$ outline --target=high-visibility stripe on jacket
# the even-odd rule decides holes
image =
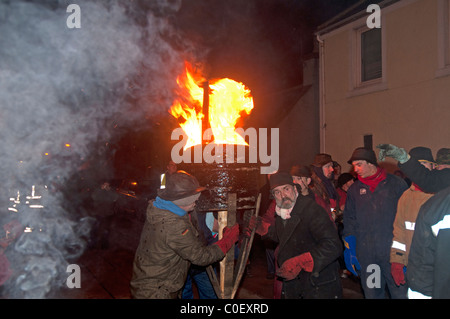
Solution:
[[[391,263],[396,262],[407,266],[409,251],[414,233],[415,223],[420,207],[434,194],[425,193],[417,189],[413,185],[403,193],[398,202],[396,215],[394,223],[393,234],[393,239],[391,248],[390,259]]]

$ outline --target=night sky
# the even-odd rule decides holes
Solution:
[[[277,126],[272,120],[286,108],[291,107],[298,99],[301,93],[303,59],[313,54],[315,38],[313,34],[318,26],[357,1],[353,0],[254,0],[246,1],[236,0],[218,1],[192,0],[183,1],[178,11],[168,14],[165,10],[155,11],[154,7],[143,2],[138,4],[145,10],[153,10],[157,15],[165,16],[176,31],[176,35],[168,35],[164,38],[174,47],[182,50],[186,49],[180,41],[180,37],[194,43],[194,49],[189,48],[192,59],[190,62],[199,64],[205,76],[210,79],[227,77],[243,83],[251,89],[255,102],[255,108],[249,116],[243,120],[242,126],[263,127]],[[169,115],[164,113],[151,116],[150,122],[157,122],[156,126],[152,126],[150,135],[157,136],[156,140],[164,140],[169,147],[165,152],[150,155],[151,161],[161,169],[170,158],[168,153],[171,147],[169,136],[176,123]],[[142,141],[141,134],[133,131],[123,139],[127,145],[121,144],[119,151],[130,152],[130,141]],[[134,156],[123,156],[129,160]],[[150,134],[145,129],[143,134]],[[136,144],[135,149],[141,148]]]

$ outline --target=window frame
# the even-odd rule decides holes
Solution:
[[[356,96],[383,90],[387,89],[386,60],[386,35],[385,33],[386,27],[384,23],[384,19],[381,19],[381,77],[366,81],[362,81],[362,52],[361,44],[362,40],[361,37],[363,33],[371,29],[366,24],[366,20],[363,21],[363,24],[360,24],[353,28],[350,33],[351,39],[350,38],[351,46],[350,63],[351,67],[350,76],[350,89],[348,93],[348,97]]]
[[[437,10],[438,14],[438,28],[437,33],[438,39],[438,67],[435,74],[435,77],[442,77],[450,75],[450,0],[438,0],[438,6]]]

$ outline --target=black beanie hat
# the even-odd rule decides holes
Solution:
[[[271,190],[278,186],[290,184],[288,185],[294,185],[293,179],[291,175],[289,173],[285,172],[278,172],[272,175],[271,176],[269,181],[270,183],[270,188]]]
[[[432,154],[431,149],[430,149],[426,147],[414,147],[416,148],[412,148],[409,152],[410,156],[418,160],[422,160],[427,161],[431,163],[435,163],[435,161],[433,158]]]
[[[378,166],[376,156],[374,151],[363,147],[360,147],[355,149],[351,157],[348,161],[349,164],[352,164],[353,161],[358,160],[364,160],[376,166]]]

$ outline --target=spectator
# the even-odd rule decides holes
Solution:
[[[446,168],[441,170],[429,170],[422,165],[415,159],[410,156],[404,149],[391,144],[380,144],[376,147],[380,149],[379,156],[381,162],[387,157],[391,157],[398,161],[398,165],[405,174],[424,191],[430,193],[435,193],[445,188],[450,186],[450,169]]]
[[[450,223],[450,186],[432,197],[421,207],[415,223],[415,229],[408,260],[407,281],[409,285],[408,296],[410,299],[417,298],[435,298],[450,299]]]
[[[167,169],[163,175],[162,173],[161,179],[161,183],[160,188],[163,189],[165,188],[168,182],[168,181],[173,174],[177,172],[177,167],[176,163],[171,160],[167,165]]]
[[[390,256],[391,268],[391,273],[397,286],[402,285],[407,285],[405,278],[408,262],[408,257],[414,232],[415,222],[420,208],[433,194],[423,192],[417,185],[413,183],[408,190],[407,189],[399,199],[396,217],[394,223],[393,239]],[[409,154],[429,170],[433,169],[435,163],[430,149],[423,147],[416,147],[410,150]]]
[[[291,168],[290,173],[292,177],[295,184],[298,185],[298,189],[301,195],[309,197],[314,200],[316,198],[315,194],[311,188],[310,185],[312,181],[312,175],[311,170],[308,166],[300,165],[296,165]]]
[[[288,299],[342,298],[342,289],[338,271],[337,259],[342,251],[342,246],[336,231],[324,210],[312,200],[304,196],[299,196],[297,189],[294,185],[292,177],[287,173],[276,173],[270,179],[271,190],[276,200],[276,220],[273,226],[263,221],[258,224],[256,232],[262,236],[268,236],[278,243],[277,263],[279,267],[277,275],[283,279],[282,297]],[[250,229],[257,225],[255,218],[251,218]]]
[[[366,148],[356,148],[348,162],[353,165],[355,171],[358,175],[358,180],[348,189],[346,205],[344,211],[344,229],[343,234],[345,247],[344,256],[347,269],[357,276],[360,269],[361,283],[365,297],[369,299],[380,299],[385,298],[385,290],[387,287],[391,298],[405,300],[407,290],[404,286],[397,287],[391,275],[389,257],[392,241],[393,224],[397,208],[397,201],[407,188],[405,181],[398,177],[391,174],[387,174],[384,169],[378,166],[374,151]],[[373,283],[370,276],[373,271],[377,271],[377,281]]]
[[[339,178],[337,184],[337,191],[339,196],[340,202],[340,208],[342,212],[345,208],[345,204],[347,196],[347,192],[350,186],[354,184],[355,178],[352,174],[348,173],[344,173],[339,176]]]
[[[439,149],[436,155],[436,162],[437,166],[436,169],[439,170],[446,169],[450,168],[450,148],[443,148]]]
[[[321,197],[325,204],[326,210],[332,220],[334,217],[333,211],[340,211],[339,202],[339,197],[333,183],[333,176],[334,172],[333,165],[333,161],[330,155],[321,153],[315,156],[314,162],[312,166],[312,178],[315,192]]]
[[[338,180],[338,179],[342,172],[342,170],[341,166],[338,162],[334,161],[333,162],[333,183],[336,189],[337,188]]]

